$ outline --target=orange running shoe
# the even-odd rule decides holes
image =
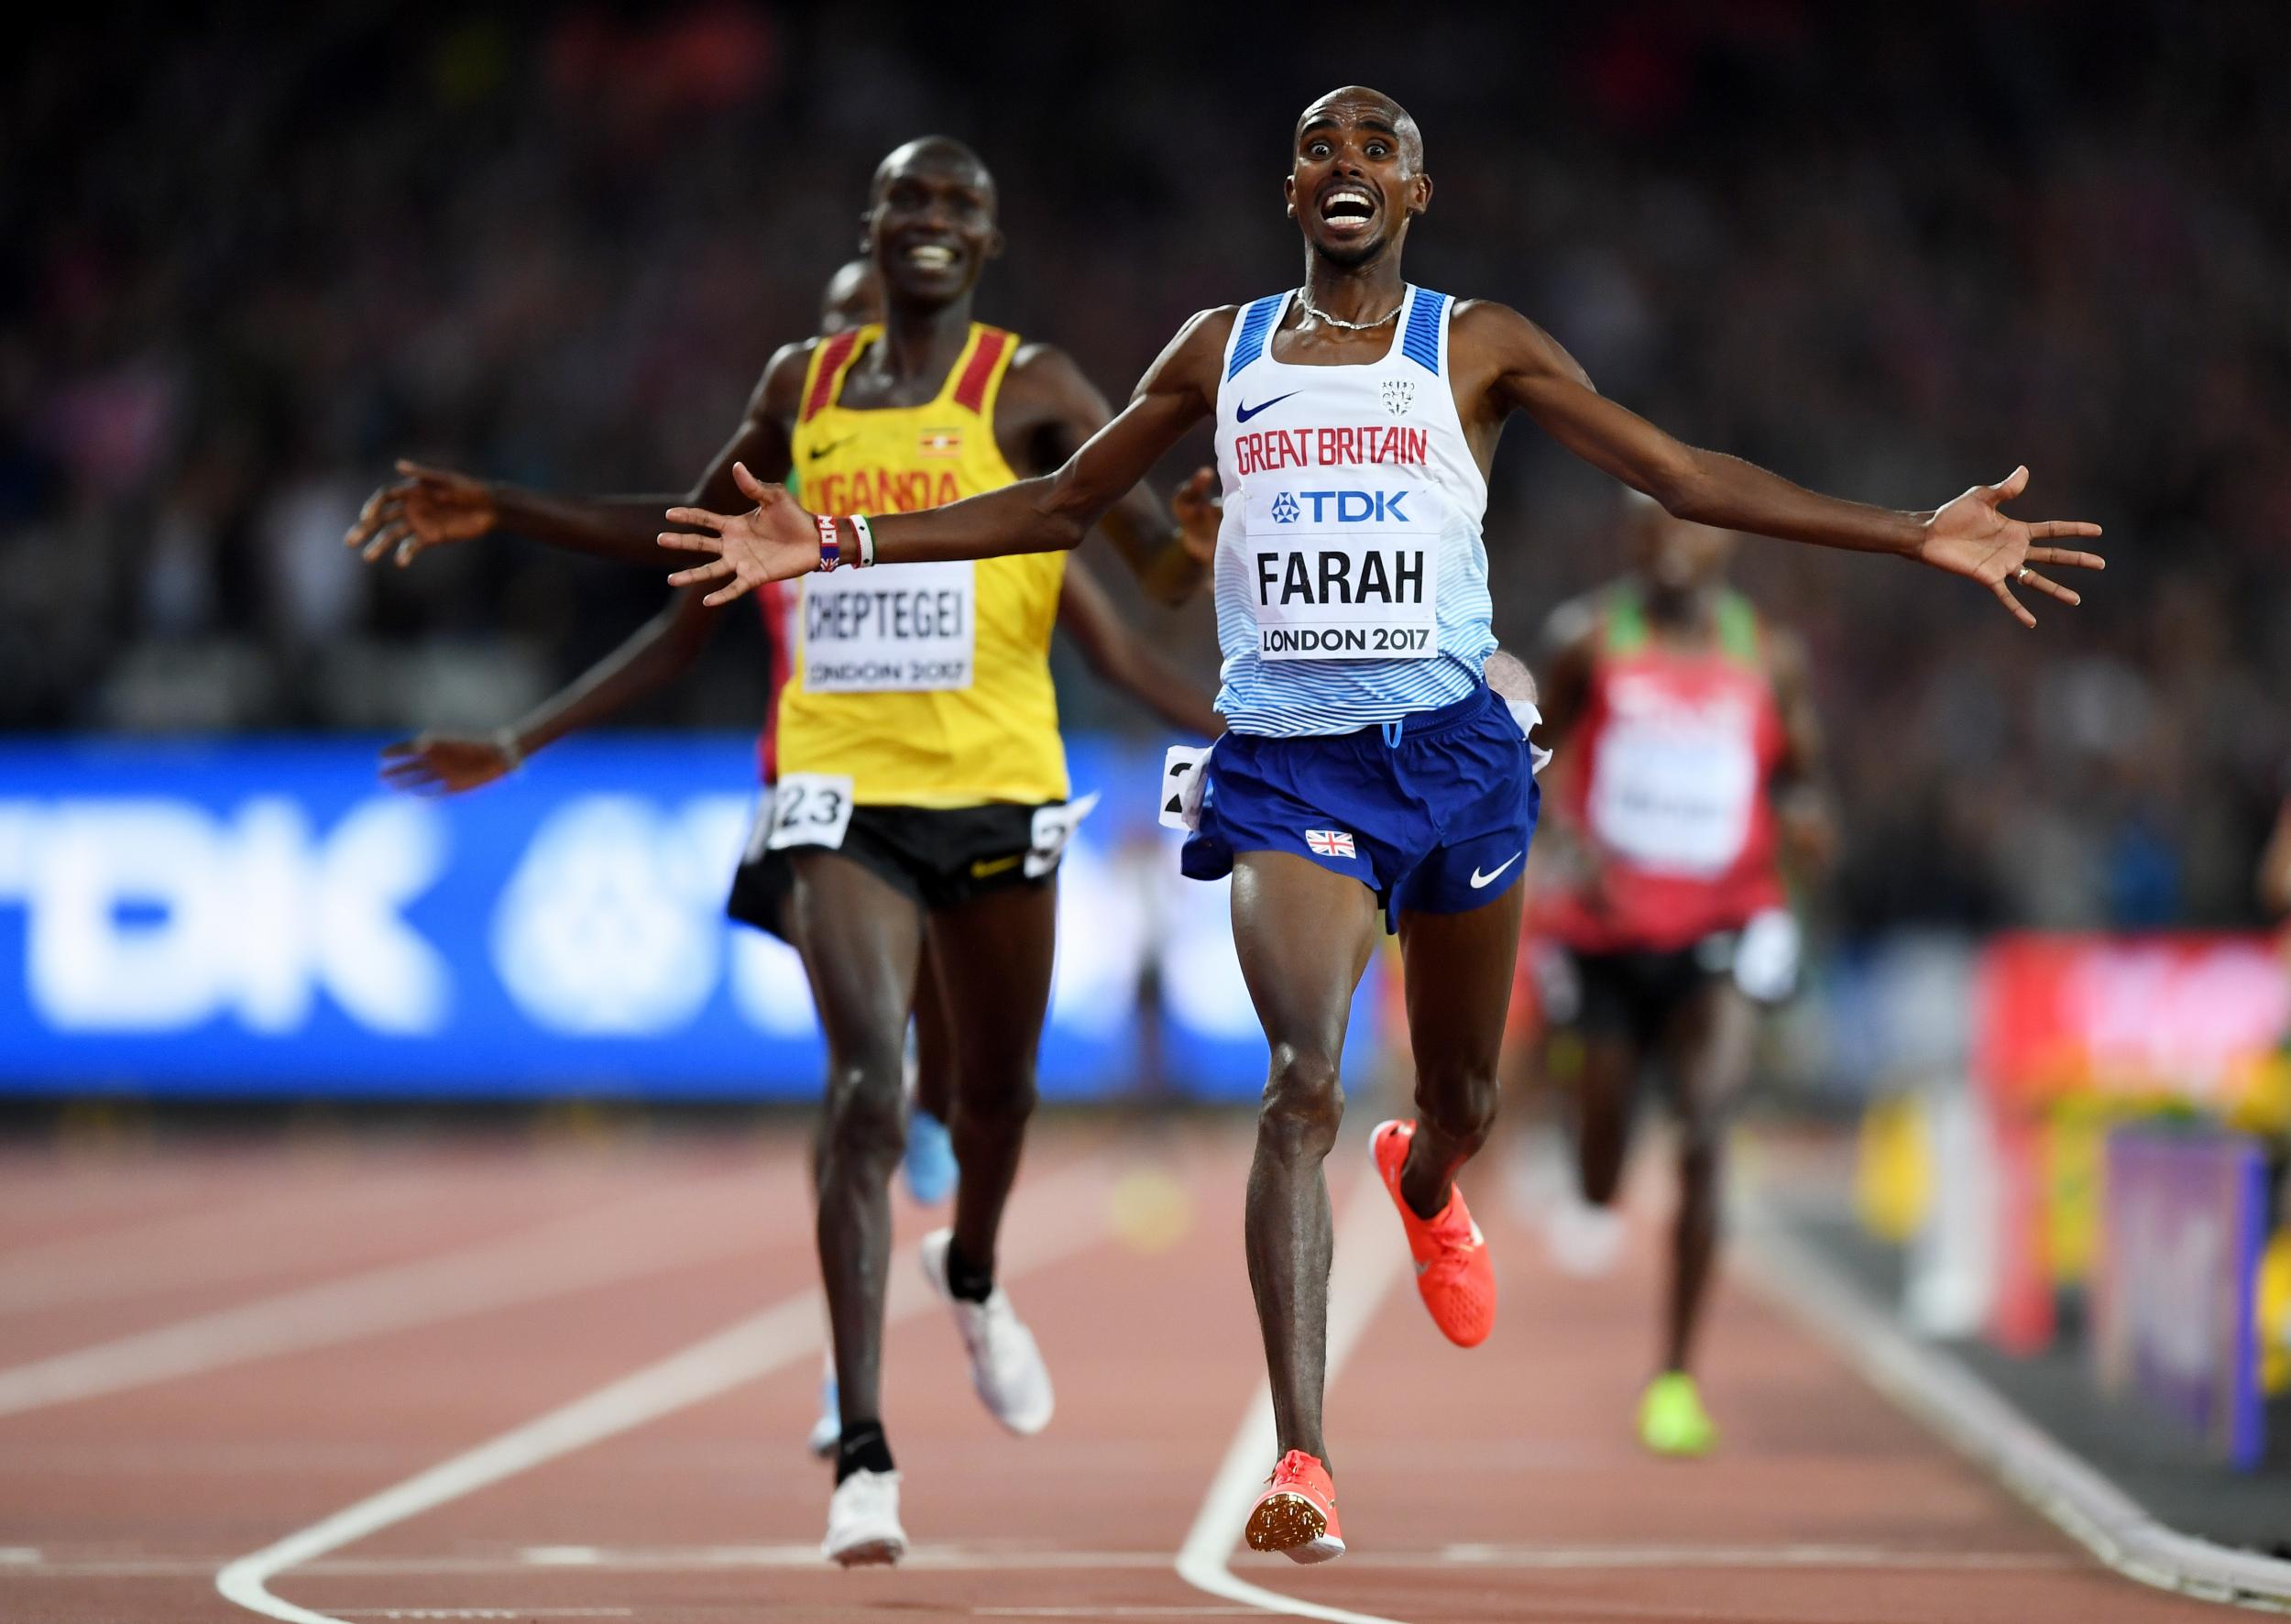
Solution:
[[[1318,1457],[1292,1449],[1281,1458],[1252,1509],[1245,1526],[1245,1539],[1251,1549],[1281,1553],[1299,1564],[1320,1564],[1340,1556],[1346,1551],[1337,1515],[1332,1480]]]
[[[1400,1175],[1417,1125],[1413,1121],[1390,1120],[1378,1125],[1371,1135],[1371,1155],[1401,1217],[1415,1266],[1419,1291],[1438,1328],[1454,1344],[1470,1348],[1485,1341],[1493,1328],[1496,1292],[1492,1262],[1479,1227],[1471,1218],[1460,1189],[1453,1191],[1445,1210],[1430,1221],[1418,1217],[1400,1194]]]

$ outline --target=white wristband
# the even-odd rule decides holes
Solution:
[[[857,556],[854,567],[868,567],[875,565],[875,543],[869,520],[863,515],[854,513],[848,516],[857,536]]]
[[[519,741],[517,731],[513,727],[505,726],[496,730],[493,741],[498,750],[505,759],[508,772],[514,773],[521,769],[525,760],[525,753]]]

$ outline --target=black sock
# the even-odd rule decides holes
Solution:
[[[888,1473],[895,1469],[884,1430],[878,1421],[867,1421],[843,1425],[838,1451],[836,1478],[839,1485],[858,1470]]]
[[[983,1304],[992,1294],[994,1283],[992,1268],[972,1266],[950,1237],[945,1261],[949,1294],[957,1300]]]

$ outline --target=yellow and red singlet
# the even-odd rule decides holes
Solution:
[[[804,577],[793,674],[779,700],[777,749],[779,772],[850,774],[854,803],[946,808],[1003,802],[1039,804],[1065,800],[1069,786],[1047,657],[1066,560],[1064,552],[950,563],[885,565]],[[839,401],[845,376],[883,331],[878,324],[852,329],[818,345],[808,366],[791,452],[802,502],[814,512],[875,514],[931,509],[1016,481],[993,436],[994,404],[1018,342],[1014,335],[977,324],[937,397],[923,406],[852,410]]]

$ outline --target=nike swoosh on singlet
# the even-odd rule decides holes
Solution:
[[[852,436],[848,436],[825,445],[817,445],[808,449],[807,455],[811,460],[817,460],[829,455],[849,444]]]
[[[1242,402],[1236,402],[1235,418],[1236,422],[1245,422],[1255,416],[1289,398],[1299,391],[1292,391],[1262,402],[1253,407]]]
[[[1008,871],[1023,861],[1025,854],[1021,853],[1001,859],[974,861],[970,865],[970,872],[972,878],[982,879]]]
[[[1484,874],[1475,866],[1470,879],[1471,886],[1475,889],[1483,888],[1503,874],[1511,865],[1518,861],[1522,853],[1516,853],[1512,859],[1507,860],[1496,870]]]

